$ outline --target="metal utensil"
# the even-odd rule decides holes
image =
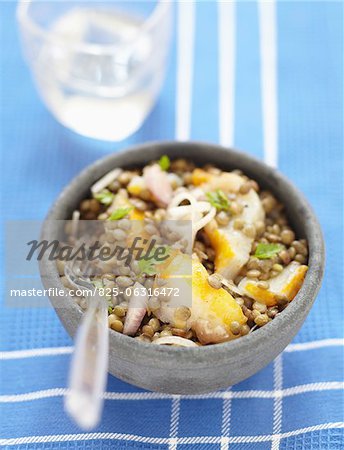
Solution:
[[[71,364],[69,380],[69,389],[65,401],[65,409],[81,428],[88,429],[94,428],[99,423],[103,406],[103,401],[108,369],[108,363],[109,341],[107,303],[105,299],[101,297],[90,280],[88,273],[90,267],[88,262],[75,259],[65,264],[65,275],[74,287],[88,291],[88,305],[76,335],[74,351]]]

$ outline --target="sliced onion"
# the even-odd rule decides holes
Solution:
[[[118,176],[122,173],[122,169],[118,168],[115,168],[115,169],[109,172],[95,183],[91,187],[91,191],[93,195],[94,195],[101,191],[118,178]]]
[[[193,195],[190,192],[186,191],[182,191],[184,192],[179,192],[178,194],[174,196],[169,205],[169,207],[179,207],[180,203],[181,203],[186,200],[188,200],[191,206],[194,206],[197,201]]]
[[[233,281],[229,280],[228,280],[225,278],[221,277],[221,283],[226,287],[232,292],[241,296],[245,294],[235,285]]]
[[[216,214],[216,210],[215,207],[211,206],[209,211],[206,215],[196,222],[195,226],[196,233],[208,224],[214,218]]]
[[[192,249],[197,232],[205,226],[215,217],[216,213],[216,209],[208,202],[203,201],[199,201],[189,192],[181,192],[175,196],[170,203],[168,210],[168,218],[175,220],[181,219],[189,216],[192,222],[192,241],[190,246]],[[186,200],[189,201],[190,205],[181,205],[179,204]],[[206,213],[205,217],[202,213]]]
[[[128,335],[134,335],[137,331],[140,326],[143,319],[146,313],[148,301],[148,294],[147,290],[144,286],[137,282],[136,282],[132,289],[132,293],[131,297],[129,301],[129,305],[124,324],[123,334]],[[139,295],[134,294],[138,291]]]
[[[188,339],[183,338],[178,336],[165,336],[167,337],[162,337],[155,340],[151,343],[158,345],[174,345],[182,347],[198,347],[198,345],[194,342]]]
[[[170,207],[168,210],[169,219],[170,218],[174,220],[178,220],[189,217],[192,213],[192,206],[190,205],[182,205],[180,206]]]
[[[75,238],[77,237],[79,221],[80,217],[80,212],[77,210],[75,210],[72,215],[72,225],[71,234],[73,238]]]
[[[154,165],[146,167],[144,170],[144,179],[149,190],[153,194],[156,199],[166,206],[170,203],[171,199],[172,199],[173,191],[166,172],[163,171],[158,164],[154,164]]]

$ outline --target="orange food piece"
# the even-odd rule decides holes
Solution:
[[[302,284],[304,280],[308,267],[305,265],[301,265],[294,276],[287,285],[283,288],[282,293],[286,295],[286,296],[290,301],[293,300],[296,295],[301,287]]]
[[[214,176],[202,169],[197,168],[193,170],[192,175],[192,184],[196,185],[194,186],[199,186],[204,183],[209,182],[212,178]]]
[[[223,232],[217,228],[208,226],[206,229],[206,233],[210,241],[211,245],[215,251],[215,266],[217,271],[221,271],[223,268],[227,266],[229,262],[235,255],[229,243],[228,238]]]

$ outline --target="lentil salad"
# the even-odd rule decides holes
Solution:
[[[191,245],[192,260],[192,308],[184,305],[175,308],[170,307],[167,300],[154,295],[148,295],[140,308],[131,308],[131,295],[118,295],[110,297],[108,321],[110,328],[145,342],[164,345],[193,346],[215,344],[244,336],[271,321],[292,301],[302,284],[307,270],[308,245],[305,239],[297,239],[289,224],[282,204],[269,192],[260,190],[259,185],[240,171],[225,172],[209,164],[201,168],[184,159],[171,160],[164,155],[158,162],[154,162],[141,169],[128,170],[114,169],[91,187],[91,197],[83,200],[73,215],[73,221],[84,220],[102,220],[108,222],[108,231],[102,239],[113,244],[127,239],[131,221],[141,221],[143,233],[159,238],[167,234],[171,237],[171,230],[164,230],[164,219],[191,218],[193,225],[191,243],[181,236],[173,236],[174,257],[183,260],[185,248]],[[147,268],[145,273],[135,259],[129,267],[123,265],[113,271],[111,267],[95,280],[107,287],[125,289],[138,285],[149,291],[161,282],[160,274]],[[63,261],[57,263],[63,284],[68,288],[70,284],[64,273]],[[76,301],[84,310],[87,306],[86,299],[77,297]],[[169,273],[169,266],[163,265],[163,274]]]

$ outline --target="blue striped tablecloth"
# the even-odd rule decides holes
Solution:
[[[9,449],[106,449],[235,450],[296,449],[331,450],[344,448],[343,399],[343,239],[343,132],[342,64],[343,60],[343,10],[341,2],[281,2],[277,3],[278,101],[279,138],[278,143],[278,166],[308,197],[317,212],[324,231],[327,249],[326,275],[318,298],[306,322],[294,341],[276,361],[251,378],[225,391],[197,397],[175,397],[146,392],[109,376],[102,424],[93,433],[82,433],[63,412],[63,401],[72,343],[51,308],[18,309],[1,306],[1,398],[1,444]],[[157,139],[172,139],[179,134],[187,138],[219,142],[220,104],[225,105],[224,93],[219,86],[219,47],[226,49],[229,43],[218,39],[218,3],[197,1],[194,19],[195,30],[194,59],[178,67],[178,45],[173,45],[168,75],[158,104],[141,129],[127,141],[117,144],[107,144],[82,138],[63,128],[48,113],[38,99],[20,53],[15,18],[15,2],[2,2],[0,6],[1,115],[2,189],[1,219],[42,219],[61,188],[86,165],[107,153],[134,143]],[[259,19],[257,2],[239,1],[236,13],[236,64],[234,145],[263,158],[259,42]],[[176,90],[177,68],[183,71],[182,77],[191,77],[191,89]],[[233,31],[223,27],[223,38]]]

